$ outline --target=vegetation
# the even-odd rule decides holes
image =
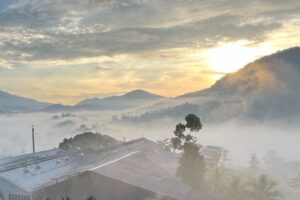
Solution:
[[[149,122],[164,118],[172,118],[177,120],[182,118],[185,117],[185,113],[195,112],[199,114],[200,110],[199,106],[195,104],[185,103],[183,104],[172,107],[162,109],[158,110],[150,111],[140,114],[142,115],[133,116],[126,114],[119,116],[115,115],[114,117],[113,115],[112,121],[115,123],[138,123]]]
[[[259,167],[260,162],[259,161],[255,153],[254,153],[250,155],[249,166],[250,174],[252,175],[256,175],[257,172]]]
[[[210,172],[208,175],[208,181],[212,191],[215,194],[222,193],[224,191],[225,187],[224,188],[225,183],[226,173],[225,169],[222,167],[215,166],[212,170],[208,171]]]
[[[260,176],[251,183],[250,184],[251,191],[250,189],[249,193],[249,199],[254,200],[276,200],[282,198],[282,197],[281,193],[277,190],[277,183],[271,180],[265,175],[260,175]]]
[[[191,134],[199,132],[202,127],[202,125],[199,117],[193,114],[190,114],[185,117],[186,124],[181,123],[177,124],[174,133],[175,137],[171,138],[173,149],[183,150],[183,154],[179,161],[179,166],[176,175],[184,182],[194,188],[202,188],[204,181],[204,176],[206,169],[206,165],[203,156],[199,152],[199,147],[196,142],[196,138]],[[186,134],[187,129],[190,131]]]
[[[60,127],[58,128],[62,127],[71,126],[75,124],[76,123],[72,120],[65,120],[63,121],[62,121],[56,124],[56,127]]]
[[[229,183],[227,187],[226,186],[225,199],[232,200],[246,200],[247,198],[246,193],[247,195],[246,185],[245,181],[244,183],[241,176],[233,175],[232,175],[229,181]]]
[[[109,145],[116,144],[118,141],[115,139],[107,135],[103,135],[98,133],[86,132],[87,133],[80,134],[75,136],[75,137],[67,139],[66,137],[59,145],[59,149],[62,149],[68,151],[78,149],[83,149],[81,150],[88,149],[97,150]]]

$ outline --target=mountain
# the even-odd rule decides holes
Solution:
[[[40,102],[36,100],[28,98],[26,98],[14,95],[6,92],[0,91],[0,109],[2,113],[9,112],[30,112],[39,110],[51,104],[48,103]]]
[[[45,112],[58,112],[65,111],[63,112],[68,111],[72,111],[74,110],[73,106],[64,105],[60,104],[53,104],[49,105],[40,110],[40,111]]]
[[[155,94],[153,94],[143,90],[135,90],[120,96],[113,96],[102,98],[98,98],[86,99],[80,102],[74,106],[74,109],[79,110],[120,110],[140,106],[154,102],[164,99],[166,98]]]
[[[227,75],[215,83],[212,87],[204,90],[184,95],[178,98],[195,98],[199,100],[205,98],[210,100],[208,102],[215,102],[216,107],[213,114],[220,116],[224,115],[227,117],[236,116],[240,117],[263,118],[283,118],[296,116],[300,116],[300,47],[295,47],[267,56],[261,58],[247,65],[238,71]],[[206,105],[201,104],[202,107]]]
[[[149,119],[170,118],[177,119],[178,113],[174,115],[173,110],[180,110],[181,114],[185,115],[191,112],[191,106],[193,109],[193,113],[197,114],[205,121],[209,122],[224,121],[232,119],[258,120],[277,119],[288,119],[300,117],[300,47],[295,47],[266,56],[246,65],[245,67],[236,72],[226,75],[209,88],[180,96],[168,101],[163,102],[165,106],[153,106],[148,109],[152,112],[146,112],[137,116],[128,116],[136,122],[139,121],[145,122]]]
[[[264,96],[267,94],[274,95],[290,95],[294,96],[294,94],[299,95],[300,84],[300,47],[293,48],[278,52],[269,56],[263,57],[245,66],[245,67],[234,73],[228,74],[218,81],[210,88],[180,96],[179,98],[186,97],[196,97],[209,95],[218,95],[247,97]]]

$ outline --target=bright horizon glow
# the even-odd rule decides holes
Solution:
[[[45,102],[73,105],[87,98],[100,97],[124,93],[140,88],[159,95],[173,97],[211,87],[215,82],[228,73],[236,71],[258,58],[283,50],[300,45],[300,17],[299,12],[296,8],[300,7],[300,1],[281,2],[259,1],[255,3],[243,1],[234,1],[225,4],[218,1],[182,1],[178,0],[146,1],[113,1],[79,1],[75,4],[68,0],[61,0],[59,4],[54,4],[50,6],[48,1],[36,1],[2,0],[0,4],[0,44],[1,48],[0,57],[0,90]],[[40,17],[35,16],[42,11],[48,15]]]
[[[275,52],[271,45],[267,44],[261,44],[258,46],[250,46],[248,41],[244,40],[228,43],[223,43],[214,48],[208,50],[204,53],[204,57],[208,58],[208,63],[211,70],[217,72],[215,76],[216,80],[220,79],[223,75],[221,74],[231,73],[236,71],[244,67],[244,66],[260,57]]]

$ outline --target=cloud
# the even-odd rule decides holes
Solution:
[[[236,11],[221,11],[226,6],[216,1],[200,1],[164,0],[160,1],[138,0],[128,0],[124,1],[114,0],[92,0],[88,1],[70,0],[55,1],[51,0],[23,0],[9,6],[0,13],[0,18],[2,41],[2,51],[0,55],[7,59],[30,60],[73,59],[81,57],[92,57],[104,55],[111,55],[132,53],[137,54],[147,51],[155,51],[163,49],[180,48],[186,47],[191,48],[203,48],[212,46],[221,40],[236,40],[240,39],[261,40],[265,38],[265,34],[280,28],[282,25],[269,19],[265,20],[260,19],[256,21],[247,17],[247,11],[241,15]],[[243,7],[239,0],[231,2],[232,7]],[[264,13],[271,12],[269,7]],[[272,12],[279,12],[277,8]]]
[[[12,68],[11,64],[7,62],[7,61],[0,58],[0,69],[11,69]]]
[[[211,77],[217,74],[208,70],[208,62],[202,57],[192,57],[191,54],[199,54],[207,49],[223,43],[240,40],[245,40],[254,45],[273,40],[279,40],[283,37],[289,38],[289,43],[283,48],[295,44],[295,39],[289,35],[291,29],[294,35],[298,36],[297,22],[300,17],[299,8],[300,2],[295,0],[280,1],[264,0],[256,0],[249,2],[242,0],[126,0],[10,0],[0,1],[0,67],[4,76],[0,82],[1,87],[23,92],[30,93],[36,86],[35,82],[39,82],[41,86],[33,91],[39,93],[46,91],[54,95],[53,99],[60,96],[55,95],[65,94],[65,89],[58,85],[63,85],[69,88],[70,94],[65,95],[72,98],[78,94],[96,94],[99,90],[104,93],[125,91],[134,88],[142,88],[168,95],[175,95],[206,87],[214,82]],[[11,81],[16,82],[15,86],[9,86]],[[174,91],[174,85],[178,85],[178,89]],[[2,70],[10,68],[14,70]]]

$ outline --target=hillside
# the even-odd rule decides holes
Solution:
[[[267,94],[273,95],[276,94],[282,94],[293,95],[293,91],[299,94],[300,60],[300,47],[296,47],[294,48],[288,49],[271,55],[263,57],[247,65],[238,71],[225,76],[215,83],[212,87],[208,89],[186,94],[178,97],[178,98],[187,97],[194,97],[205,96],[209,94],[219,95],[236,96],[259,96]]]
[[[120,110],[139,106],[143,105],[160,100],[164,99],[164,97],[150,93],[146,91],[142,90],[135,90],[120,96],[113,96],[102,98],[98,98],[86,99],[80,102],[74,106],[74,109],[81,110]]]
[[[296,47],[279,52],[269,56],[263,57],[247,65],[240,70],[224,77],[209,89],[191,94],[193,97],[210,96],[220,100],[220,113],[225,110],[230,113],[236,109],[239,109],[235,113],[236,115],[254,118],[280,118],[291,117],[300,115],[300,48]],[[232,103],[233,99],[237,102]],[[185,97],[189,97],[189,95],[185,95]]]
[[[6,92],[0,91],[0,110],[3,112],[29,112],[36,111],[42,109],[50,104],[38,101],[33,99],[21,97],[16,95],[12,95],[12,94]]]
[[[238,71],[225,76],[218,81],[210,88],[187,94],[177,97],[165,105],[169,108],[165,109],[151,107],[150,109],[152,112],[133,117],[137,121],[144,121],[145,114],[147,114],[147,118],[154,119],[151,115],[169,117],[176,119],[172,114],[170,105],[175,104],[178,108],[178,102],[185,102],[181,105],[188,103],[199,106],[195,111],[206,121],[224,121],[236,118],[241,119],[250,119],[254,120],[267,119],[287,119],[300,116],[300,48],[296,47],[289,49],[267,56],[263,57],[247,65]],[[189,112],[189,109],[183,109],[182,113],[183,111]],[[181,106],[183,108],[187,106]]]

